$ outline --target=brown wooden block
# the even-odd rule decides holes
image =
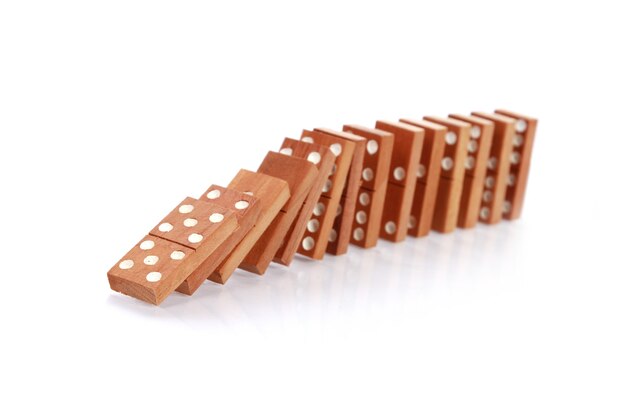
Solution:
[[[473,116],[468,116],[455,114],[451,114],[450,117],[471,124],[470,139],[468,146],[468,154],[465,166],[466,167],[464,185],[459,214],[458,227],[465,228],[470,228],[474,227],[478,221],[479,212],[481,204],[484,180],[486,176],[488,159],[493,140],[494,128],[493,122]]]
[[[290,197],[286,204],[281,209],[281,215],[277,215],[270,225],[246,256],[239,267],[250,272],[263,275],[279,249],[284,243],[285,238],[301,208],[306,197],[318,178],[318,171],[314,164],[304,159],[282,154],[277,152],[269,152],[259,167],[258,172],[286,181],[289,185]]]
[[[228,238],[223,244],[220,251],[216,251],[203,262],[200,267],[189,276],[177,289],[177,291],[188,295],[193,294],[201,285],[205,280],[209,278],[246,235],[253,228],[260,213],[261,206],[258,202],[257,198],[239,191],[222,187],[217,185],[211,185],[203,194],[200,200],[209,202],[232,210],[237,218],[238,223],[238,227]]]
[[[325,253],[329,241],[336,240],[337,236],[337,232],[332,228],[337,214],[340,198],[329,198],[322,195],[319,200],[315,205],[312,215],[307,225],[302,241],[298,248],[298,253],[313,259],[322,259]]]
[[[434,214],[433,218],[432,229],[441,233],[449,233],[455,230],[458,222],[458,218],[463,185],[463,178],[459,179],[452,179],[445,177],[440,177]]]
[[[501,221],[502,217],[503,205],[506,195],[507,182],[510,168],[510,160],[513,143],[513,138],[516,120],[502,115],[480,112],[473,112],[471,115],[494,122],[494,134],[487,164],[487,170],[484,185],[481,207],[479,211],[479,221],[489,224],[495,224]]]
[[[422,237],[428,235],[431,230],[439,182],[441,174],[441,166],[443,158],[445,145],[445,139],[447,131],[446,127],[435,123],[424,120],[406,119],[401,119],[402,122],[424,129],[424,144],[417,172],[417,184],[413,199],[412,207],[408,225],[408,234],[414,237]]]
[[[416,185],[414,182],[412,187],[403,187],[390,182],[387,186],[380,231],[380,237],[393,242],[398,242],[403,241],[406,237],[408,229],[408,223]]]
[[[441,162],[441,176],[453,179],[462,179],[465,174],[465,166],[467,155],[467,148],[469,140],[471,125],[461,121],[449,118],[427,116],[423,119],[445,126],[447,130],[445,137],[444,157]]]
[[[425,129],[404,123],[396,122],[376,121],[376,129],[392,133],[394,137],[388,182],[380,230],[380,237],[395,242],[401,241],[406,238],[410,213],[417,181],[417,172],[424,143]]]
[[[337,216],[332,229],[337,232],[337,237],[328,243],[326,252],[335,255],[341,255],[347,253],[352,231],[352,220],[354,216],[357,195],[361,181],[361,174],[363,170],[363,162],[366,151],[366,141],[363,137],[347,132],[340,132],[325,128],[315,128],[316,131],[325,133],[354,143],[354,150],[350,168],[339,207],[341,211]]]
[[[382,187],[386,188],[389,176],[389,169],[391,162],[391,156],[393,148],[393,142],[394,138],[392,133],[357,125],[343,125],[343,131],[365,138],[366,142],[361,175],[361,188],[365,188],[372,191],[378,190]]]
[[[380,234],[383,210],[385,202],[387,184],[382,184],[375,192],[361,186],[356,202],[355,215],[353,221],[352,230],[351,243],[362,248],[370,248],[376,246],[377,241]]]
[[[312,216],[312,212],[321,195],[324,186],[332,171],[336,158],[333,152],[328,147],[312,143],[308,143],[288,138],[282,142],[280,153],[306,159],[315,165],[318,170],[318,177],[308,193],[297,217],[286,236],[284,243],[279,249],[273,261],[285,265],[290,264],[301,242],[308,222]]]
[[[235,214],[228,209],[188,197],[171,212],[152,230],[148,236],[129,251],[123,259],[107,273],[112,289],[145,301],[158,305],[188,277],[202,265],[204,261],[216,251],[221,250],[221,246],[238,226]]]
[[[312,256],[316,259],[321,259],[331,243],[336,254],[339,230],[333,229],[335,215],[346,184],[356,146],[354,141],[317,130],[313,131],[303,130],[301,140],[304,142],[317,144],[329,147],[336,156],[335,166],[322,191],[322,196],[329,201],[320,201],[325,208],[324,214],[317,219],[320,223],[319,230],[306,232],[298,250],[299,253],[305,256]],[[319,253],[323,247],[324,252]],[[310,219],[314,220],[315,216]]]
[[[376,121],[376,129],[394,134],[394,139],[388,181],[395,184],[411,188],[408,192],[412,194],[415,186],[416,177],[424,141],[424,129],[403,123],[396,122]]]
[[[535,135],[538,122],[536,118],[526,116],[506,110],[496,110],[496,113],[516,119],[515,132],[513,139],[513,149],[510,160],[511,166],[505,200],[503,204],[503,217],[508,220],[514,220],[521,216],[530,167]]]
[[[286,181],[272,176],[245,170],[240,170],[234,179],[229,183],[228,188],[236,190],[256,197],[260,206],[260,212],[254,226],[218,268],[208,279],[221,283],[225,283],[270,225],[281,209],[288,202],[290,195],[289,186]]]

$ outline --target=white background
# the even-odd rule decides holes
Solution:
[[[613,2],[484,1],[460,2],[276,2],[4,1],[0,4],[1,277],[0,415],[232,415],[457,415],[501,416],[556,415],[623,416],[626,412],[624,226],[625,80],[623,11]],[[105,272],[142,236],[185,196],[197,196],[212,183],[226,184],[240,168],[256,169],[268,149],[276,150],[285,136],[297,136],[303,128],[359,123],[372,127],[375,120],[495,109],[500,106],[539,117],[540,122],[523,220],[394,244],[383,243],[368,252],[352,248],[348,255],[319,262],[295,261],[290,269],[275,266],[263,278],[238,273],[223,287],[206,282],[193,298],[175,294],[157,308],[110,291]]]

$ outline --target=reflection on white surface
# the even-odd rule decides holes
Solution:
[[[500,273],[511,273],[516,257],[523,249],[523,227],[517,223],[504,222],[492,227],[481,225],[471,230],[460,230],[444,235],[433,232],[427,238],[415,239],[410,237],[404,242],[394,244],[386,241],[379,241],[377,247],[366,250],[351,246],[346,256],[327,255],[322,262],[297,257],[289,268],[273,264],[262,278],[240,270],[223,286],[208,281],[191,297],[175,293],[157,307],[114,293],[110,295],[108,302],[120,308],[145,317],[173,319],[194,327],[222,328],[237,331],[253,330],[263,332],[302,326],[309,332],[323,331],[325,320],[377,319],[377,315],[382,312],[395,314],[419,310],[422,301],[457,291],[471,291],[477,288],[497,289]]]

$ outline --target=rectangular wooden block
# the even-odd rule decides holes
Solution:
[[[282,214],[277,216],[246,256],[239,267],[250,272],[263,275],[279,249],[283,244],[288,232],[301,209],[305,199],[318,178],[318,171],[314,164],[305,159],[274,152],[269,152],[259,167],[258,172],[264,174],[287,181],[290,192],[290,198],[281,210]]]
[[[389,170],[393,148],[394,134],[385,131],[356,125],[344,125],[343,131],[362,137],[366,140],[361,177],[361,186],[355,201],[355,214],[351,220],[352,224],[350,240],[351,243],[364,248],[369,248],[375,246],[377,242],[382,218],[382,214],[389,175]]]
[[[356,202],[355,215],[353,220],[352,229],[351,243],[362,248],[370,248],[376,246],[381,228],[382,217],[388,183],[382,183],[377,190],[373,191],[363,187],[360,188],[358,197]]]
[[[312,131],[304,130],[300,141],[326,146],[336,155],[335,165],[322,191],[322,197],[326,197],[324,201],[320,198],[321,205],[316,205],[316,207],[324,206],[324,213],[311,218],[319,221],[320,225],[315,232],[305,232],[305,236],[298,250],[300,254],[318,259],[322,259],[330,244],[334,245],[338,238],[339,232],[333,228],[334,219],[348,178],[356,145],[353,141],[339,137],[317,130]]]
[[[455,119],[471,124],[470,135],[470,140],[468,144],[468,155],[466,161],[465,177],[458,222],[458,227],[465,228],[470,228],[474,227],[478,221],[479,212],[483,195],[484,181],[487,170],[487,163],[492,144],[494,131],[494,126],[493,122],[473,116],[469,116],[452,114],[448,117]]]
[[[215,185],[211,185],[203,194],[200,200],[209,202],[231,210],[235,214],[239,226],[228,238],[223,244],[220,251],[216,251],[210,256],[204,260],[200,267],[189,276],[177,289],[177,291],[188,295],[193,294],[201,285],[205,280],[209,278],[254,226],[259,215],[261,207],[257,198],[239,191]]]
[[[366,141],[363,137],[347,132],[340,132],[325,128],[315,128],[316,131],[328,134],[336,138],[346,140],[351,142],[355,145],[351,162],[350,168],[342,194],[342,198],[339,205],[339,212],[334,223],[333,228],[337,233],[336,239],[329,241],[326,252],[335,255],[341,255],[347,253],[352,231],[352,221],[354,217],[357,196],[361,180],[361,173],[363,169],[363,163],[365,151]]]
[[[334,198],[329,198],[322,195],[315,205],[311,218],[307,224],[301,244],[298,248],[298,253],[311,258],[319,260],[323,259],[329,241],[336,240],[337,236],[337,232],[332,228],[336,217],[341,196]]]
[[[392,133],[386,132],[382,130],[365,127],[358,125],[351,124],[343,126],[343,130],[363,138],[367,141],[366,143],[361,174],[361,187],[373,191],[378,190],[382,187],[386,188],[389,176],[389,168],[391,164],[391,156],[393,148],[394,137]]]
[[[158,305],[195,271],[216,251],[220,250],[222,245],[238,226],[235,214],[228,209],[188,197],[171,212],[140,242],[131,249],[107,274],[112,289],[150,303]]]
[[[394,135],[388,182],[379,237],[395,242],[399,242],[405,239],[408,231],[410,213],[417,182],[417,172],[424,144],[425,131],[421,128],[404,123],[397,122],[377,121],[376,128]]]
[[[240,265],[246,256],[261,237],[283,207],[288,202],[290,195],[289,186],[286,181],[272,176],[245,170],[240,170],[234,179],[229,183],[228,188],[236,190],[256,197],[260,206],[260,212],[254,226],[222,263],[218,269],[209,276],[212,281],[224,283]]]
[[[536,130],[538,122],[536,118],[526,116],[506,110],[496,110],[496,113],[516,119],[515,128],[515,133],[513,139],[513,149],[510,160],[511,166],[505,200],[503,204],[503,217],[508,220],[518,219],[521,215],[528,178]]]
[[[302,241],[307,224],[311,218],[313,210],[320,197],[325,184],[331,174],[336,158],[334,154],[329,147],[312,143],[308,143],[292,139],[287,138],[282,143],[280,152],[292,156],[306,159],[317,167],[318,171],[318,176],[314,184],[307,195],[301,209],[291,227],[282,245],[275,256],[273,261],[284,265],[289,265]],[[310,227],[314,227],[314,221]]]
[[[435,123],[424,120],[408,119],[401,119],[401,122],[425,129],[424,144],[417,172],[417,186],[414,195],[411,213],[409,220],[408,234],[414,237],[422,237],[428,235],[431,229],[439,183],[441,172],[441,166],[444,153],[445,143],[445,138],[447,131],[446,127]]]
[[[471,115],[494,122],[494,132],[492,144],[487,162],[487,169],[482,196],[482,200],[481,207],[479,211],[479,221],[489,224],[495,224],[501,221],[503,212],[503,205],[505,200],[508,176],[510,168],[510,160],[513,144],[512,144],[515,127],[515,119],[502,115],[480,112],[473,112]]]
[[[441,233],[449,233],[454,231],[457,225],[463,186],[463,178],[459,179],[452,179],[445,177],[441,177],[439,183],[434,215],[433,218],[432,229]]]
[[[465,166],[471,126],[470,124],[455,119],[430,116],[426,116],[424,119],[443,126],[447,127],[447,132],[445,136],[445,141],[444,156],[441,163],[441,176],[453,179],[462,179],[465,174]]]

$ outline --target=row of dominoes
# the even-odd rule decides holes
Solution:
[[[269,152],[256,172],[241,170],[226,188],[213,184],[197,199],[189,197],[179,204],[108,272],[109,285],[114,290],[157,305],[175,290],[191,296],[206,279],[224,284],[237,268],[263,276],[271,262],[289,266],[296,254],[319,260],[327,253],[338,255],[346,253],[350,243],[365,248],[374,247],[380,238],[399,243],[409,236],[424,237],[432,230],[446,234],[457,227],[472,228],[479,221],[489,224],[518,218],[521,213],[537,123],[537,119],[503,110],[492,113],[475,112],[468,116],[453,114],[446,118],[402,119],[398,122],[377,121],[374,128],[346,124],[341,132],[328,129],[304,130],[300,140],[285,139],[277,152]]]

